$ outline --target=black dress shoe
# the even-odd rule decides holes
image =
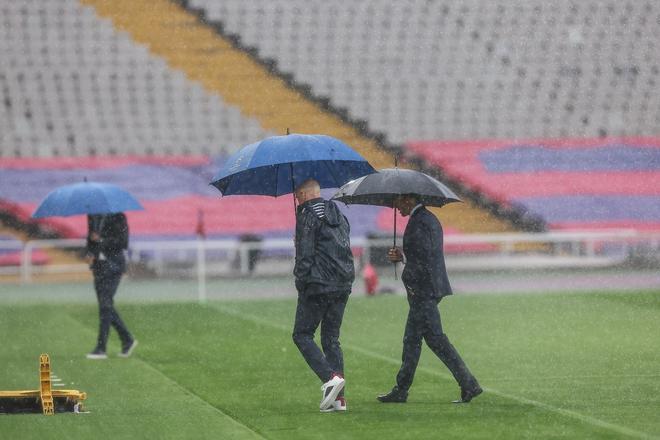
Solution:
[[[461,396],[460,400],[456,400],[452,402],[454,403],[468,403],[475,397],[481,394],[483,391],[481,387],[477,386],[476,388],[466,389],[462,389],[461,392]]]
[[[400,390],[395,386],[388,394],[380,395],[377,398],[380,402],[385,403],[404,403],[407,401],[407,397],[408,393],[405,391]]]

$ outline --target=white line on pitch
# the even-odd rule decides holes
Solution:
[[[249,432],[260,438],[265,438],[263,435],[243,423],[207,401],[191,390],[185,387],[175,380],[165,374],[165,373],[149,363],[139,358],[134,359],[140,363],[167,380],[186,395],[192,396],[196,400],[209,407],[227,418],[235,424],[245,428]],[[66,314],[67,318],[72,321],[88,330],[82,323],[70,315]]]
[[[569,417],[602,428],[632,437],[647,439],[653,439],[657,438],[649,434],[607,422],[588,416],[569,410],[557,407],[541,402],[517,396],[499,391],[489,387],[482,387],[489,393],[504,398],[515,401]],[[219,304],[211,304],[210,306],[224,313],[258,324],[264,325],[288,332],[292,329],[283,325],[265,320],[260,317],[244,313],[224,306]],[[395,359],[381,354],[352,345],[341,345],[348,349],[376,359],[396,365],[400,365],[400,360]],[[420,366],[417,370],[430,374],[453,380],[452,376],[427,367]]]
[[[595,379],[624,379],[647,378],[660,378],[660,374],[615,374],[611,375],[586,375],[564,376],[541,376],[530,378],[520,377],[514,378],[510,377],[506,378],[502,377],[493,377],[484,379],[492,382],[495,381],[517,381],[526,379],[539,381],[546,380],[569,380],[576,379],[574,380]]]

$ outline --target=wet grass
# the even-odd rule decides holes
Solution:
[[[468,405],[449,404],[459,390],[443,365],[425,347],[408,403],[401,405],[382,405],[374,397],[392,387],[398,367],[407,306],[403,297],[352,298],[347,308],[342,338],[346,362],[348,413],[319,414],[320,385],[300,356],[290,338],[295,304],[294,300],[216,301],[201,305],[193,303],[119,303],[120,311],[141,342],[133,358],[89,362],[83,356],[93,345],[97,322],[94,304],[0,304],[0,390],[38,388],[38,354],[45,352],[51,355],[54,371],[68,387],[88,392],[87,414],[30,415],[0,416],[0,438],[160,438],[267,438],[271,439],[348,438],[649,438],[660,437],[660,291],[619,294],[476,295],[451,297],[440,304],[445,331],[487,391]],[[113,332],[109,349],[113,355],[119,344]]]

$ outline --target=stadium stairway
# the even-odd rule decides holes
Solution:
[[[346,121],[291,85],[289,81],[268,68],[267,64],[223,34],[219,25],[205,22],[202,16],[185,8],[184,3],[167,0],[80,0],[84,4],[94,7],[99,16],[111,20],[116,29],[128,33],[134,41],[147,47],[153,54],[166,60],[171,68],[184,72],[188,78],[201,84],[208,92],[220,94],[225,102],[238,108],[245,116],[257,119],[265,130],[283,134],[288,130],[299,133],[323,133],[339,138],[356,149],[377,169],[391,167],[394,163],[393,153],[387,151],[374,139],[361,134],[356,126]],[[445,225],[465,233],[476,232],[501,232],[515,229],[511,222],[500,218],[469,200],[462,204],[452,204],[436,212]]]

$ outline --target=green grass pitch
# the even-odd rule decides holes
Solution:
[[[112,331],[107,361],[88,361],[83,356],[93,347],[98,319],[94,302],[0,302],[0,390],[38,388],[38,354],[50,353],[53,372],[70,388],[88,392],[87,414],[25,415],[0,415],[0,439],[110,438],[115,439],[289,439],[572,438],[660,438],[660,292],[505,295],[456,295],[441,302],[443,328],[486,390],[469,405],[451,405],[460,392],[443,364],[425,347],[407,404],[385,405],[375,401],[376,394],[390,390],[398,368],[407,306],[402,296],[354,297],[348,302],[341,340],[345,355],[348,413],[319,413],[320,384],[305,363],[290,339],[296,300],[291,299],[211,301],[203,305],[192,302],[122,302],[121,286],[116,305],[141,343],[130,360],[115,357],[120,342]],[[45,296],[50,286],[2,287],[3,291],[40,290]],[[90,285],[67,286],[91,295]]]

